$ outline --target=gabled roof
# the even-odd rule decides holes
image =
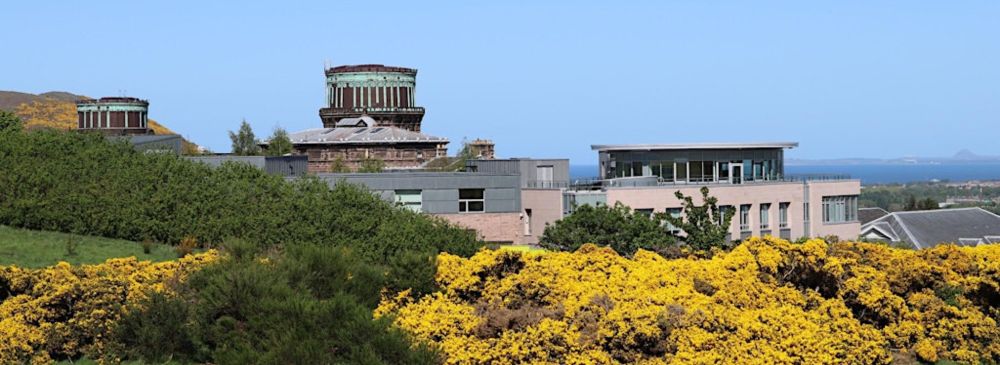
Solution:
[[[339,127],[337,128],[316,128],[290,133],[289,137],[293,144],[297,145],[306,144],[369,144],[392,143],[449,143],[446,138],[437,137],[394,127]]]
[[[872,208],[859,208],[858,213],[859,221],[863,224],[870,222],[889,214],[889,212],[883,209],[878,207]]]
[[[996,242],[989,237],[1000,236],[1000,216],[980,208],[957,208],[920,211],[894,212],[870,222],[862,226],[862,232],[866,232],[876,228],[879,232],[889,231],[899,239],[895,241],[905,241],[912,244],[918,248],[927,248],[935,246],[941,243],[950,243],[974,245],[980,243]]]
[[[362,115],[362,116],[354,118],[343,118],[336,122],[335,127],[373,127],[377,126],[377,122],[372,118],[366,115]]]

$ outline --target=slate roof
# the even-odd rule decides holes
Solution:
[[[991,243],[1000,241],[1000,216],[980,208],[958,208],[921,211],[895,212],[886,215],[862,226],[862,233],[878,228],[881,232],[887,230],[897,237],[897,241],[904,241],[912,244],[918,248],[928,248],[943,243],[954,243],[962,245],[975,245],[983,243]]]
[[[876,207],[874,208],[859,208],[858,213],[859,221],[863,224],[870,222],[889,214],[889,212],[881,208]]]
[[[337,128],[316,128],[290,133],[289,137],[293,144],[368,144],[391,143],[449,143],[446,138],[438,137],[394,127],[339,127]]]

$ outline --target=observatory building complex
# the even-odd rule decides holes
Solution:
[[[78,123],[77,129],[83,131],[98,131],[107,135],[126,135],[149,134],[148,122],[147,118],[149,101],[131,97],[103,97],[99,99],[82,100],[77,102]]]
[[[289,133],[295,153],[308,156],[309,172],[334,172],[338,165],[356,171],[365,160],[374,159],[383,161],[388,169],[416,169],[437,158],[446,156],[448,139],[427,135],[420,131],[425,109],[415,105],[416,69],[369,64],[332,67],[326,70],[326,105],[318,111],[323,127]]]

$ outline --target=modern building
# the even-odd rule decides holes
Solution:
[[[132,144],[133,148],[137,151],[145,153],[161,153],[178,155],[182,155],[184,139],[179,135],[174,134],[164,135],[151,135],[153,134],[143,135],[137,134],[135,135],[111,135],[104,137],[110,141],[125,140]]]
[[[284,156],[249,156],[227,155],[204,155],[200,156],[184,156],[185,159],[198,162],[203,163],[212,167],[218,167],[226,163],[244,163],[262,170],[270,174],[285,176],[301,176],[306,174],[308,170],[307,160],[306,156],[298,156],[294,155]]]
[[[521,232],[520,243],[529,244],[537,244],[540,237],[544,231],[546,224],[551,224],[563,217],[563,191],[569,187],[569,159],[541,159],[513,158],[511,159],[490,159],[468,160],[466,164],[467,171],[480,173],[501,174],[509,174],[518,176],[521,198],[523,228]]]
[[[326,70],[327,88],[326,105],[318,111],[324,127],[290,133],[294,153],[308,157],[309,171],[318,173],[335,172],[345,169],[355,171],[367,160],[382,160],[388,169],[418,169],[427,165],[431,160],[447,156],[447,139],[421,133],[421,124],[424,114],[424,108],[416,106],[414,97],[416,69],[369,64],[332,67]]]
[[[516,174],[457,172],[387,172],[383,173],[336,174],[322,173],[315,175],[332,186],[342,183],[362,185],[373,191],[383,199],[414,211],[442,218],[457,225],[476,231],[481,239],[493,243],[524,244],[521,199],[520,177]]]
[[[109,135],[138,135],[151,134],[148,125],[148,101],[130,97],[104,97],[99,99],[81,100],[77,102],[78,123],[77,129],[81,131],[97,131]]]
[[[980,208],[976,207],[919,211],[892,212],[865,224],[861,229],[861,235],[864,239],[906,244],[918,249],[928,248],[944,243],[953,243],[965,246],[971,246],[983,244],[1000,243],[1000,216]]]
[[[756,236],[771,235],[788,239],[831,235],[854,240],[860,233],[857,202],[860,191],[860,181],[837,175],[789,176],[784,173],[784,150],[797,147],[798,143],[778,142],[774,143],[714,143],[692,144],[600,145],[591,146],[598,154],[600,180],[586,184],[576,184],[566,191],[564,198],[565,215],[570,213],[576,204],[601,203],[612,205],[619,202],[637,211],[666,213],[678,216],[682,214],[682,202],[673,195],[678,191],[699,201],[699,188],[707,186],[722,208],[733,215],[729,234],[733,240]]]

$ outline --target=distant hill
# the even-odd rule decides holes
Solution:
[[[26,129],[48,128],[65,129],[75,129],[77,124],[76,101],[91,98],[89,97],[61,91],[54,91],[38,94],[25,93],[13,91],[0,91],[0,109],[6,110],[16,113],[24,122]],[[151,118],[148,122],[151,129],[157,134],[177,134]]]

